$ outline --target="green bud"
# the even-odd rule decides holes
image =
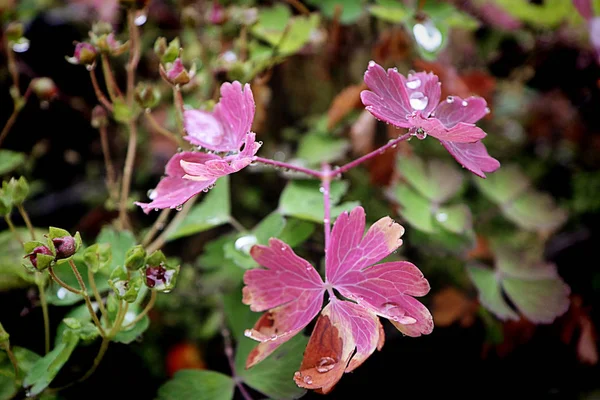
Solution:
[[[154,45],[154,51],[157,56],[162,60],[162,59],[165,54],[167,50],[167,42],[165,37],[158,37],[155,42]]]
[[[167,260],[164,254],[161,250],[158,250],[154,252],[147,258],[146,263],[146,265],[155,266],[162,264],[166,264]]]
[[[86,265],[93,273],[97,273],[99,270],[109,266],[112,260],[112,256],[111,245],[107,243],[97,243],[91,246],[90,246],[83,251],[83,260]]]
[[[174,62],[179,56],[181,48],[180,42],[178,37],[177,37],[171,41],[161,57],[161,61],[163,64],[170,63]]]
[[[146,252],[142,245],[138,245],[129,249],[126,254],[125,263],[126,268],[132,271],[137,270],[145,266],[146,262]]]
[[[33,91],[41,101],[48,101],[53,99],[58,96],[58,90],[53,80],[47,77],[42,77],[38,78],[34,78],[31,82],[30,85]]]
[[[6,38],[7,38],[9,42],[16,42],[23,36],[24,30],[23,24],[20,22],[10,22],[7,26],[5,32]]]
[[[137,299],[141,285],[141,280],[139,276],[135,276],[129,279],[127,273],[123,268],[119,267],[114,270],[111,274],[108,282],[116,297],[121,300],[131,303]]]
[[[74,318],[64,318],[63,321],[68,328],[73,330],[77,330],[81,329],[82,325],[80,321],[78,319]]]
[[[160,91],[151,84],[147,83],[140,82],[136,87],[135,96],[135,100],[143,109],[152,108],[157,105],[161,98]]]
[[[0,346],[5,344],[7,345],[9,341],[10,336],[5,330],[2,324],[0,322]]]
[[[112,24],[109,23],[104,21],[100,21],[98,22],[93,24],[92,26],[92,30],[89,35],[97,35],[95,36],[107,35],[113,32],[113,29]]]
[[[27,181],[23,176],[18,179],[12,178],[8,182],[4,181],[3,184],[3,190],[6,194],[10,196],[13,204],[18,205],[22,204],[26,198],[29,192],[29,186]]]

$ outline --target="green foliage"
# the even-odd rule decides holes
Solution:
[[[13,233],[9,231],[4,231],[0,233],[0,247],[2,250],[0,253],[0,275],[3,279],[0,279],[0,291],[28,286],[35,282],[35,274],[29,272],[22,264],[29,263],[29,260],[23,259],[24,253],[23,248],[20,243],[16,240]],[[22,237],[27,237],[30,233],[22,227],[17,230]],[[36,230],[36,233],[39,237],[45,233],[41,230]]]
[[[312,132],[303,136],[300,142],[296,156],[305,161],[309,165],[319,165],[324,162],[329,163],[342,159],[349,149],[350,145],[347,140],[333,137],[333,136],[316,132]]]
[[[231,400],[233,396],[235,385],[231,377],[212,371],[183,370],[176,373],[173,379],[161,386],[158,392],[158,400]]]
[[[131,232],[126,230],[118,231],[110,227],[106,226],[101,231],[96,240],[97,244],[109,244],[112,254],[112,259],[107,272],[110,273],[119,266],[125,265],[125,260],[127,251],[136,244],[135,238]]]
[[[339,8],[341,12],[339,16],[339,21],[343,24],[350,24],[355,22],[363,15],[364,9],[364,0],[308,0],[307,3],[318,7],[325,16],[332,19],[336,14],[336,9]]]
[[[6,352],[0,350],[0,400],[7,400],[12,399],[20,387],[19,381],[15,375],[15,370]],[[25,348],[14,346],[11,349],[16,359],[19,370],[19,374],[21,379],[26,375],[41,357],[37,354]]]
[[[25,163],[25,155],[22,153],[4,149],[0,149],[0,175],[5,175],[13,171]]]

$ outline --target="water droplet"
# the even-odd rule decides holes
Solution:
[[[443,212],[440,212],[436,214],[436,220],[440,222],[446,222],[448,220],[448,216],[447,213]]]
[[[410,95],[409,99],[411,107],[416,110],[422,110],[426,108],[428,104],[428,97],[427,97],[421,92],[414,92]]]
[[[435,26],[431,20],[427,20],[426,22],[420,23],[415,24],[413,28],[413,33],[417,42],[421,47],[427,51],[432,52],[436,51],[441,47],[442,43],[442,35],[439,29]]]
[[[299,379],[301,377],[301,373],[298,371],[297,370],[294,374],[294,377]]]
[[[427,133],[422,129],[424,128],[417,128],[414,132],[414,137],[415,135],[418,139],[423,140],[427,137]]]
[[[144,25],[147,21],[147,16],[145,12],[143,11],[139,11],[134,20],[134,22],[136,26],[140,26]]]
[[[252,338],[253,334],[252,336],[252,330],[248,329],[247,328],[244,332],[244,336],[250,338]]]
[[[320,187],[319,190],[320,193],[324,193],[325,192],[325,188],[324,187]]]
[[[306,269],[308,271],[310,271],[314,268],[311,266],[307,266]]]
[[[151,200],[155,200],[157,198],[158,194],[157,190],[155,189],[150,189],[147,193],[147,197]]]
[[[86,65],[86,70],[89,71],[93,71],[94,69],[94,65],[92,64],[88,65]]]
[[[306,384],[311,385],[313,381],[311,376],[307,375],[303,377],[303,382]]]
[[[252,235],[247,235],[239,238],[235,241],[234,245],[236,249],[236,250],[241,251],[247,253],[249,253],[251,248],[257,243],[257,239],[256,236]]]
[[[277,339],[278,337],[278,335],[274,334],[273,333],[270,337],[270,340],[273,341]]]
[[[468,106],[468,102],[465,100],[462,101],[462,106],[464,106],[464,107]]]
[[[62,300],[63,299],[65,298],[68,292],[65,288],[59,288],[56,294],[57,298]]]
[[[377,64],[372,60],[368,62],[368,67],[371,68],[375,66]]]
[[[454,97],[452,96],[448,96],[446,100],[447,103],[453,103],[454,101]]]
[[[485,108],[485,113],[488,114],[491,112],[490,108],[488,107]]]
[[[323,221],[325,225],[326,224],[329,224],[330,222],[330,220],[326,218],[325,217]]]
[[[419,78],[417,78],[413,80],[407,82],[406,85],[409,89],[416,89],[420,87],[422,82],[421,81]]]
[[[176,207],[176,211],[182,211],[183,207],[183,205],[181,204]]]
[[[328,372],[334,368],[337,362],[334,358],[330,357],[324,357],[319,360],[319,361],[316,367],[317,372],[322,373]]]
[[[281,247],[281,251],[285,251],[286,249],[286,247]]]
[[[23,53],[27,51],[29,49],[30,45],[29,41],[27,40],[23,40],[21,41],[12,45],[12,50],[17,53]]]

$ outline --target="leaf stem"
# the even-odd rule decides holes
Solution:
[[[20,112],[28,100],[32,90],[30,85],[22,98],[20,97],[15,100],[14,105],[13,111],[2,130],[0,134],[0,148],[3,142],[14,124]]]
[[[128,329],[132,327],[146,316],[151,309],[153,308],[156,301],[157,296],[157,292],[155,290],[151,290],[151,296],[146,306],[142,311],[141,313],[137,315],[135,319],[123,327],[123,329]]]
[[[170,213],[171,209],[167,208],[162,210],[160,214],[148,232],[144,237],[141,243],[142,246],[145,247],[150,243],[158,231],[164,228],[165,223]]]
[[[129,138],[128,147],[124,169],[121,190],[121,194],[119,206],[119,219],[122,230],[128,226],[128,220],[127,213],[129,194],[135,158],[137,142],[137,128],[134,121],[130,121],[127,125],[130,133]]]
[[[89,297],[86,286],[83,280],[81,275],[78,270],[77,267],[72,259],[67,260],[81,288],[80,294],[84,299],[89,312],[93,320],[100,332],[103,338],[106,334],[101,323],[98,318],[96,313],[94,310]]]
[[[310,169],[283,162],[277,161],[270,159],[254,156],[253,161],[277,167],[295,171],[320,179],[322,179],[322,172],[320,171]]]
[[[184,148],[187,144],[180,136],[161,126],[151,113],[151,111],[149,108],[145,110],[145,116],[147,120],[150,124],[152,128],[162,135],[175,142],[178,146]]]
[[[385,145],[357,159],[346,164],[339,168],[334,169],[332,172],[333,175],[340,176],[340,175],[370,159],[382,154],[390,148],[396,147],[399,143],[408,139],[412,136],[409,132],[395,139],[391,140]]]
[[[112,102],[121,97],[121,93],[119,88],[115,80],[114,75],[107,57],[103,52],[101,55],[101,60],[103,73],[106,87],[107,87],[107,91]]]
[[[21,236],[15,227],[10,216],[10,213],[7,213],[4,217],[5,220],[10,230],[18,241],[23,245],[24,242]]]
[[[180,87],[178,84],[173,87],[173,98],[176,110],[176,118],[179,130],[182,136],[185,135],[184,122],[184,102]]]
[[[252,400],[251,396],[248,392],[237,374],[235,365],[234,354],[230,332],[225,323],[224,313],[222,312],[221,330],[221,334],[224,340],[224,349],[230,368],[233,380],[235,383],[242,396],[246,400]]]
[[[11,348],[10,344],[8,344],[0,346],[0,348],[3,348],[7,354],[15,372],[15,380],[18,381],[20,380],[20,371],[18,366],[18,362]]]
[[[113,106],[111,102],[106,98],[99,86],[95,72],[95,68],[90,68],[89,71],[91,82],[97,98],[100,102],[105,107],[110,111],[112,112],[113,110]]]
[[[20,204],[16,206],[25,223],[30,233],[32,240],[36,240],[35,230],[27,213],[22,204]]]
[[[45,354],[48,354],[50,350],[50,333],[49,318],[48,305],[46,297],[45,290],[43,282],[36,282],[38,287],[39,293],[40,303],[42,308],[43,316],[44,329],[45,347]]]
[[[235,228],[238,232],[243,233],[245,233],[249,231],[235,218],[231,215],[229,217],[229,221],[228,221],[231,226]]]
[[[135,23],[135,10],[128,10],[127,15],[129,33],[130,45],[129,61],[126,66],[127,74],[127,102],[130,107],[134,105],[135,79],[135,73],[140,60],[140,34],[138,26]]]
[[[95,358],[92,366],[82,377],[77,380],[77,382],[81,382],[85,380],[91,376],[96,370],[103,358],[108,348],[110,343],[110,339],[106,337],[103,337],[98,353]]]
[[[90,268],[88,268],[88,280],[90,285],[96,302],[101,312],[102,317],[107,321],[109,321],[108,313],[104,305],[103,300],[98,290],[95,280],[94,274]]]
[[[331,168],[329,164],[323,163],[322,170],[322,180],[321,178],[322,185],[322,189],[324,205],[324,224],[325,246],[325,251],[326,253],[329,246],[331,231],[331,202],[330,195],[331,173]]]
[[[110,152],[110,148],[108,139],[107,128],[104,124],[98,127],[100,135],[101,143],[106,171],[107,179],[106,183],[110,198],[114,200],[118,199],[118,189],[117,184],[115,179],[116,175]]]

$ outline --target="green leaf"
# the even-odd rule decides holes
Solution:
[[[522,229],[546,232],[553,231],[560,227],[568,218],[566,211],[556,206],[553,199],[548,195],[532,191],[528,191],[511,202],[503,205],[502,210],[504,215]]]
[[[362,0],[307,0],[306,3],[319,7],[322,13],[329,18],[333,18],[335,16],[337,7],[341,8],[341,14],[338,20],[343,24],[350,24],[355,22],[361,17],[364,8]]]
[[[35,283],[35,274],[30,273],[24,266],[25,262],[31,265],[29,260],[24,258],[25,252],[22,246],[10,230],[0,232],[0,260],[0,291],[25,287]],[[24,238],[28,238],[29,234],[28,230],[24,228],[17,228],[18,233]],[[41,230],[36,230],[36,233],[40,238],[45,232]]]
[[[503,298],[500,285],[493,270],[486,269],[478,266],[469,266],[467,270],[471,279],[478,290],[480,302],[488,309],[494,313],[498,317],[503,320],[510,319],[517,320],[518,316],[508,305]]]
[[[197,370],[181,370],[176,373],[173,379],[161,386],[158,391],[158,400],[230,400],[233,398],[235,383],[230,377],[215,371]]]
[[[307,180],[305,181],[296,180],[288,183],[283,191],[279,200],[279,206],[278,211],[285,216],[292,216],[301,219],[321,223],[323,223],[324,213],[323,196],[320,190],[320,182]],[[348,188],[348,181],[333,181],[331,184],[330,195],[332,208],[331,213],[332,221],[344,211],[349,211],[360,204],[357,202],[346,202],[338,205],[341,198],[346,192]]]
[[[25,154],[9,150],[0,149],[0,175],[5,175],[11,172],[20,166],[25,162]]]
[[[243,276],[245,270],[237,266],[232,260],[225,257],[225,246],[230,242],[235,240],[235,236],[227,235],[207,243],[204,248],[203,254],[198,258],[197,263],[203,270],[202,281],[202,286],[218,291],[226,291],[236,287],[242,282]]]
[[[534,3],[527,0],[495,0],[495,3],[501,7],[507,12],[517,18],[525,22],[538,26],[551,28],[557,26],[565,19],[576,12],[571,1],[555,0],[546,0],[540,3]]]
[[[236,369],[241,379],[249,386],[274,399],[293,399],[301,397],[306,391],[298,387],[293,380],[294,372],[298,370],[302,359],[304,350],[309,339],[300,333],[282,345],[272,354],[263,361],[250,369],[245,369],[245,363],[249,353],[258,343],[244,336],[244,330],[252,327],[261,315],[253,312],[241,302],[241,292],[239,290],[223,298],[229,326],[237,343],[235,359]]]
[[[129,248],[133,247],[136,243],[134,235],[129,231],[115,231],[112,227],[106,226],[102,230],[96,240],[97,243],[105,243],[110,244],[112,253],[112,261],[111,261],[108,273],[112,272],[116,267],[124,265],[126,254]]]
[[[314,223],[294,218],[288,218],[285,226],[283,230],[280,234],[279,239],[286,243],[293,248],[305,242],[309,238],[311,237],[315,229],[315,225]]]
[[[68,360],[79,341],[79,336],[70,331],[66,331],[63,335],[60,343],[51,351],[46,355],[37,361],[26,376],[23,382],[24,387],[29,387],[30,396],[34,396],[42,392],[53,380],[63,366]]]
[[[437,223],[447,230],[453,233],[460,234],[472,230],[472,216],[470,210],[466,205],[459,204],[440,207],[434,215],[434,217]]]
[[[17,385],[14,368],[7,355],[4,351],[0,351],[0,400],[5,400],[14,399],[13,395],[20,389]],[[17,362],[21,377],[23,377],[41,357],[37,354],[25,348],[14,346],[13,345],[12,350]]]
[[[129,344],[134,341],[147,330],[150,324],[150,318],[146,315],[139,321],[134,325],[126,330],[122,330],[117,333],[113,339],[113,341],[120,343]],[[128,315],[130,312],[133,319],[137,313],[135,313],[132,311],[128,311]],[[127,323],[127,317],[124,324],[125,326]]]
[[[321,18],[316,14],[312,14],[308,16],[300,16],[292,17],[289,8],[282,4],[278,4],[270,8],[264,8],[260,10],[258,22],[251,29],[252,34],[261,39],[267,42],[272,46],[277,48],[279,54],[284,55],[290,55],[300,50],[309,40],[313,31],[318,27]]]
[[[530,320],[534,322],[541,322],[550,323],[559,315],[567,310],[569,303],[567,296],[569,292],[569,288],[559,279],[545,279],[532,281],[513,278],[507,278],[503,280],[503,288],[509,298],[522,313]]]
[[[398,169],[406,180],[422,195],[440,205],[455,195],[461,187],[463,182],[463,176],[456,165],[434,159],[426,162],[415,156],[409,157],[400,157],[397,162]]]
[[[229,221],[231,213],[229,177],[226,176],[221,178],[214,188],[206,195],[200,204],[195,205],[181,223],[171,232],[167,235],[167,240],[173,240],[205,231],[226,223]]]
[[[393,23],[401,23],[406,21],[412,14],[402,3],[395,0],[377,0],[378,5],[373,5],[368,8],[369,12],[374,16],[385,21]]]
[[[400,184],[395,187],[393,191],[394,198],[401,206],[399,212],[402,217],[411,225],[420,230],[425,232],[432,233],[436,232],[433,224],[432,213],[432,208],[430,202],[412,189],[406,185]]]
[[[311,133],[304,135],[299,144],[298,151],[296,155],[297,157],[306,161],[308,165],[316,165],[324,162],[331,163],[342,158],[346,153],[350,147],[349,142],[345,139],[337,138],[319,133]]]
[[[525,191],[529,187],[530,183],[529,179],[525,176],[520,168],[515,165],[503,166],[485,179],[477,178],[474,181],[484,195],[494,203],[502,205],[514,199]]]

